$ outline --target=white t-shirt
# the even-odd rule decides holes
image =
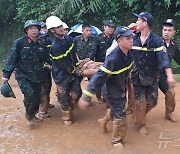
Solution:
[[[118,44],[116,40],[113,40],[112,44],[106,51],[106,58],[117,46],[118,48]]]

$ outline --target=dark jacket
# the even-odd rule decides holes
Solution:
[[[164,47],[164,44],[161,38],[155,34],[151,32],[149,36],[146,40],[143,46],[142,46],[140,38],[140,35],[142,34],[138,33],[134,38],[133,48],[132,52],[135,62],[135,67],[132,72],[132,79],[133,81],[137,80],[134,78],[139,78],[141,82],[144,86],[149,85],[150,85],[158,79],[159,75],[159,70],[163,70],[166,68],[172,67],[170,65],[170,64],[166,50]]]
[[[173,58],[177,64],[180,65],[180,51],[179,47],[175,41],[171,40],[169,45],[168,47],[166,43],[164,43],[164,44],[167,49],[167,51],[170,62],[171,62]]]
[[[69,80],[73,80],[71,79],[75,76],[74,74],[75,68],[78,64],[78,61],[75,53],[73,40],[70,36],[66,35],[65,34],[64,39],[60,39],[56,37],[55,38],[52,43],[51,47],[50,56],[52,60],[52,75],[56,83],[59,82],[60,82],[64,79],[69,78]]]
[[[5,66],[3,70],[3,77],[7,78],[9,79],[14,69],[15,69],[15,73],[16,79],[23,77],[27,78],[31,81],[37,83],[43,82],[44,80],[44,62],[51,64],[47,50],[46,46],[44,43],[39,41],[33,42],[30,38],[26,37],[23,37],[16,40],[13,45],[8,56]]]
[[[93,51],[94,51],[96,52],[92,54],[95,59],[95,61],[100,62],[104,62],[104,61],[106,57],[106,51],[111,45],[114,39],[114,36],[113,35],[109,37],[106,36],[104,32],[103,33],[98,35],[98,36],[95,37],[95,45],[93,47]]]
[[[98,72],[92,77],[86,89],[83,93],[87,96],[90,97],[100,91],[100,90],[104,83],[106,83],[107,91],[107,97],[108,99],[115,98],[120,99],[125,97],[126,91],[127,80],[129,75],[130,70],[133,64],[133,59],[131,53],[129,52],[127,56],[125,55],[119,47],[116,47],[106,59],[104,63],[100,68]]]

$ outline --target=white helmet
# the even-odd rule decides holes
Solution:
[[[63,27],[64,29],[68,29],[69,27],[64,21],[63,23]]]
[[[62,25],[63,27],[64,25],[64,23],[56,16],[51,16],[47,18],[46,21],[46,25],[48,30],[52,28],[54,28]]]

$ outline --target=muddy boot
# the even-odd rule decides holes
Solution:
[[[71,125],[72,123],[72,111],[71,110],[67,111],[62,110],[62,115],[61,119],[63,120],[65,125]]]
[[[123,144],[122,143],[126,135],[127,129],[127,122],[125,118],[123,119],[118,119],[114,118],[113,122],[113,126],[112,139],[112,143],[114,147],[116,147],[123,148]]]
[[[146,126],[146,111],[147,113],[146,108],[147,107],[145,99],[139,102],[136,102],[135,106],[135,110],[136,124],[139,129],[139,134],[142,135],[148,135],[148,133],[145,126]]]
[[[112,114],[110,109],[108,108],[104,117],[103,118],[98,120],[98,121],[102,127],[104,135],[106,132],[107,134],[107,129],[106,125],[109,120],[112,119]]]
[[[33,121],[34,116],[26,114],[25,116],[27,121],[26,120],[26,125],[29,127],[33,127],[34,125],[34,119]]]
[[[33,127],[34,125],[34,121],[32,120],[28,120],[27,119],[26,124],[28,127]]]
[[[176,122],[174,123],[178,122],[176,118],[171,114],[173,113],[166,113],[165,118],[166,119],[171,121],[172,122]]]
[[[170,120],[172,122],[177,122],[176,118],[172,115],[172,113],[175,109],[175,93],[173,88],[169,88],[167,92],[165,94],[165,104],[166,108],[165,119]]]
[[[143,126],[139,128],[139,134],[142,135],[148,135],[148,132],[145,126]]]

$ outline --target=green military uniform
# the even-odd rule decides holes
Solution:
[[[80,60],[82,60],[86,58],[89,58],[93,60],[93,54],[94,52],[93,49],[94,51],[93,47],[95,42],[94,41],[94,37],[92,36],[89,37],[87,41],[84,40],[83,35],[82,35],[75,37],[74,42],[75,50]]]
[[[44,69],[43,62],[47,62],[50,63],[48,52],[47,53],[46,48],[45,44],[44,44],[39,41],[34,42],[28,37],[23,37],[18,39],[14,42],[14,43],[11,49],[4,68],[3,71],[3,77],[9,79],[13,71],[15,70],[15,77],[21,90],[24,95],[24,105],[26,109],[26,116],[28,120],[29,120],[33,119],[35,114],[39,109],[39,105],[41,97],[40,95],[41,93],[41,86],[44,81]]]
[[[46,68],[45,66],[45,73],[44,80],[45,80],[42,86],[41,97],[41,101],[42,107],[41,111],[45,113],[47,116],[47,111],[50,106],[49,101],[50,103],[50,95],[52,84],[51,69],[47,64],[45,64]],[[48,50],[48,54],[49,56],[52,41],[47,34],[42,31],[40,31],[38,35],[39,39],[46,44],[47,52]],[[43,27],[45,23],[41,22],[42,24]],[[54,106],[52,105],[51,105],[52,107]]]

